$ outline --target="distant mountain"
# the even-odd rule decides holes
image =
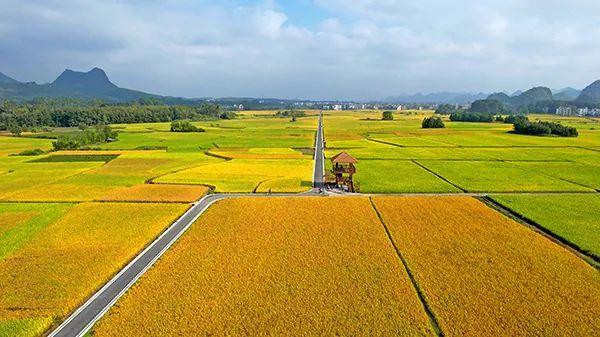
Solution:
[[[523,92],[522,90],[519,90],[515,91],[515,92],[510,95],[512,96],[517,96],[522,94]]]
[[[128,102],[138,100],[141,98],[154,98],[173,103],[182,102],[186,101],[185,99],[155,95],[133,90],[121,88],[111,82],[105,72],[99,68],[94,68],[87,72],[80,72],[66,69],[56,80],[49,84],[21,83],[3,75],[0,78],[0,99],[29,100],[41,97],[65,97],[85,99],[101,99],[110,102]]]
[[[419,93],[412,95],[402,95],[385,98],[384,101],[390,103],[438,103],[455,104],[470,103],[476,100],[487,98],[488,94],[482,93],[465,93],[443,92],[424,94]]]
[[[546,87],[534,87],[513,98],[514,103],[517,107],[522,106],[528,105],[540,101],[548,101],[553,99],[552,93],[550,89]]]
[[[553,96],[554,100],[565,101],[572,101],[574,100],[580,95],[581,91],[570,87],[569,87],[564,88],[559,90],[553,91]]]
[[[576,102],[583,103],[600,104],[600,80],[594,82],[584,89],[582,91],[578,98],[577,97]]]
[[[0,73],[0,84],[19,84],[20,82],[12,78],[7,76],[1,72]]]
[[[100,93],[110,93],[119,89],[116,85],[111,82],[105,72],[102,69],[94,68],[88,72],[79,72],[66,69],[51,85],[51,86],[58,89],[75,91],[75,92],[95,94]]]
[[[507,95],[508,94],[504,93],[500,92],[502,93],[493,93],[486,98],[491,100],[491,99],[500,101],[502,103],[507,106],[512,106],[512,97]]]
[[[550,89],[546,87],[535,87],[515,96],[509,96],[504,93],[496,93],[492,94],[487,97],[489,99],[494,99],[499,101],[509,108],[516,109],[523,106],[526,106],[533,103],[541,101],[548,101],[553,99],[552,93]]]

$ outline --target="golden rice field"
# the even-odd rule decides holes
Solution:
[[[223,161],[206,155],[202,153],[183,155],[167,153],[163,151],[125,151],[121,152],[109,151],[60,151],[52,156],[64,156],[65,162],[36,162],[26,157],[0,157],[0,170],[6,170],[7,174],[0,174],[0,200],[11,201],[60,202],[66,201],[73,202],[80,202],[102,200],[107,196],[118,194],[134,186],[140,185],[156,177],[187,168],[200,166]],[[111,154],[119,157],[108,162],[72,162],[68,161],[69,156],[78,156],[87,155],[91,153],[95,155]]]
[[[205,165],[184,170],[155,179],[156,183],[183,184],[201,184],[213,186],[216,192],[255,192],[259,191],[270,192],[302,192],[310,189],[312,185],[313,161],[305,159],[274,160],[270,159],[235,159],[214,164]]]
[[[157,184],[145,184],[131,187],[116,191],[101,198],[104,201],[128,201],[151,202],[181,202],[183,203],[196,201],[209,192],[209,188],[205,186],[195,185],[179,185]]]
[[[594,336],[600,331],[600,273],[575,255],[533,231],[503,216],[476,199],[465,197],[373,197],[374,203],[388,226],[395,243],[404,257],[440,323],[442,329],[446,336]]]
[[[188,205],[172,204],[99,203],[65,204],[32,204],[0,203],[0,242],[2,246],[0,257],[0,288],[2,292],[0,298],[0,336],[38,336],[55,324],[65,318],[67,314],[83,302],[131,259],[148,243],[184,212]]]
[[[367,198],[240,198],[221,201],[208,210],[175,245],[109,312],[94,329],[93,336],[191,336],[224,335],[267,336],[347,335],[410,336],[435,335],[416,293],[409,280]]]

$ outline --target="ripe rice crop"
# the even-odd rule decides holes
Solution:
[[[575,255],[535,232],[498,213],[476,199],[465,197],[422,197],[418,198],[386,197],[375,197],[374,202],[388,227],[395,242],[424,293],[445,334],[449,336],[539,336],[543,335],[564,336],[596,336],[600,325],[600,273]]]
[[[186,209],[186,204],[83,203],[75,206],[64,204],[57,206],[20,205],[22,211],[30,207],[54,207],[59,209],[38,210],[40,215],[57,214],[61,216],[40,224],[37,216],[23,224],[19,224],[21,240],[0,261],[0,336],[12,336],[16,337],[37,335],[50,327],[52,323],[62,320],[65,316],[103,284],[130,259]],[[16,243],[14,237],[8,242]],[[1,206],[10,208],[14,206]]]
[[[178,185],[156,184],[144,184],[128,188],[118,190],[109,194],[104,197],[100,198],[101,200],[112,201],[140,201],[145,202],[149,201],[156,202],[192,202],[198,200],[208,192],[209,188],[205,186],[195,185]]]
[[[5,200],[10,200],[14,196],[18,196],[18,192],[28,189],[34,189],[39,186],[44,185],[96,168],[102,164],[97,162],[84,162],[74,163],[15,163],[8,165],[8,169],[13,172],[0,175],[0,199]]]
[[[0,203],[0,261],[1,261],[19,248],[47,226],[55,221],[67,212],[74,204],[31,204],[9,203]]]
[[[184,170],[157,178],[155,182],[162,183],[185,184],[200,184],[214,186],[217,192],[251,192],[260,187],[261,183],[269,181],[283,179],[286,183],[278,186],[278,192],[300,192],[309,189],[303,181],[310,182],[312,179],[313,161],[305,159],[274,160],[262,159],[235,159],[228,161],[206,165]]]
[[[30,150],[39,149],[46,151],[52,149],[52,140],[48,139],[42,139],[19,137],[15,137],[3,135],[0,135],[0,156],[5,156],[13,154],[17,154],[22,152],[26,150]]]
[[[158,263],[142,277],[137,286],[128,292],[94,328],[94,337],[123,336],[203,336],[207,335],[224,336],[295,336],[318,335],[396,336],[433,335],[432,329],[414,290],[367,198],[240,198],[221,201],[208,210]]]

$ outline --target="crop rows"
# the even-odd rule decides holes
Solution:
[[[102,285],[143,247],[183,212],[187,206],[178,204],[85,203],[79,204],[0,204],[0,288],[2,292],[0,299],[0,336],[37,336],[62,319]]]
[[[478,200],[466,197],[428,198],[375,197],[374,202],[384,221],[389,228],[393,239],[404,257],[440,323],[442,329],[447,336],[537,336],[541,335],[574,336],[594,336],[600,326],[600,272],[566,250],[536,233],[494,211]]]
[[[247,335],[256,336],[279,335],[373,335],[387,336],[433,335],[433,330],[402,265],[398,259],[367,199],[361,198],[327,199],[319,198],[244,198],[222,201],[212,207],[144,277],[94,329],[94,337],[117,336],[181,335],[186,336],[213,335]],[[323,216],[334,209],[332,216]]]

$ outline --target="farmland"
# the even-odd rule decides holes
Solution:
[[[156,236],[188,207],[179,204],[89,203],[74,204],[62,203],[26,204],[0,203],[0,288],[2,292],[0,299],[0,336],[35,336],[42,333],[56,322],[61,320],[136,254],[151,239]]]
[[[366,198],[333,199],[313,198],[245,198],[222,201],[208,211],[176,245],[94,330],[94,336],[223,335],[347,335],[432,335],[433,331],[405,271],[399,262]],[[320,216],[334,207],[347,218]]]
[[[198,200],[212,189],[218,191],[255,193],[307,191],[311,186],[313,140],[317,117],[307,117],[292,124],[287,118],[257,117],[243,117],[238,120],[194,123],[207,131],[202,133],[178,134],[169,132],[169,123],[114,125],[119,134],[119,141],[96,145],[94,150],[74,150],[43,153],[50,150],[52,140],[43,137],[79,133],[77,128],[58,128],[53,131],[34,134],[26,133],[21,137],[0,136],[0,287],[3,295],[0,301],[0,336],[38,336],[61,320],[88,297],[188,208],[187,204]],[[42,153],[23,155],[26,151],[40,149]]]
[[[325,138],[327,146],[326,156],[330,157],[344,150],[359,160],[356,178],[361,190],[365,192],[404,193],[439,191],[440,179],[454,186],[444,188],[447,192],[456,189],[472,192],[595,192],[598,188],[598,168],[600,164],[600,153],[596,149],[600,144],[600,129],[593,127],[597,124],[584,119],[532,115],[529,119],[556,120],[582,128],[578,138],[535,137],[513,134],[511,124],[454,122],[446,121],[446,129],[420,129],[422,118],[432,113],[407,111],[396,113],[394,121],[381,121],[381,112],[348,112],[328,114],[325,119]],[[432,173],[426,177],[414,168],[411,162]]]
[[[232,120],[192,122],[206,132],[170,133],[168,123],[114,125],[119,140],[93,145],[93,149],[24,154],[28,150],[49,150],[51,140],[36,137],[79,133],[75,128],[60,128],[51,132],[13,137],[0,135],[0,195],[0,290],[11,295],[0,298],[0,336],[40,336],[58,323],[136,255],[193,203],[209,193],[248,193],[247,197],[232,196],[211,206],[94,328],[94,336],[176,335],[306,335],[316,332],[322,335],[437,335],[439,329],[448,336],[488,334],[499,335],[592,335],[599,324],[599,271],[560,245],[468,196],[423,196],[419,194],[465,194],[487,196],[577,250],[597,258],[600,160],[600,132],[586,121],[569,117],[560,121],[581,127],[578,138],[535,137],[512,134],[508,124],[447,122],[445,129],[420,129],[421,120],[432,112],[412,111],[397,113],[394,121],[380,121],[381,112],[328,112],[324,118],[327,159],[344,150],[358,159],[356,182],[363,196],[295,197],[267,195],[310,191],[312,185],[314,141],[317,118],[314,112],[296,121],[273,117],[274,112],[246,112]],[[411,195],[403,197],[380,196],[397,193]],[[545,121],[558,117],[531,116]]]
[[[436,332],[419,299],[416,288],[420,291],[445,336],[513,335],[531,336],[548,334],[592,336],[600,323],[600,273],[565,249],[470,197],[372,197],[373,206],[368,197],[320,198],[245,198],[222,200],[205,213],[190,230],[93,329],[92,336],[223,335],[302,335],[315,333],[322,335],[348,334],[359,335],[430,335]],[[345,216],[321,217],[333,208]],[[410,278],[404,266],[408,267],[415,283]]]
[[[449,336],[507,335],[568,335],[591,336],[595,334],[600,323],[600,273],[595,269],[561,247],[496,212],[477,200],[465,197],[431,198],[374,197],[374,202],[400,251],[440,322],[441,329]]]
[[[586,251],[600,259],[600,218],[600,195],[556,195],[552,196],[542,195],[493,195],[492,198],[506,207],[533,221],[549,231]]]

